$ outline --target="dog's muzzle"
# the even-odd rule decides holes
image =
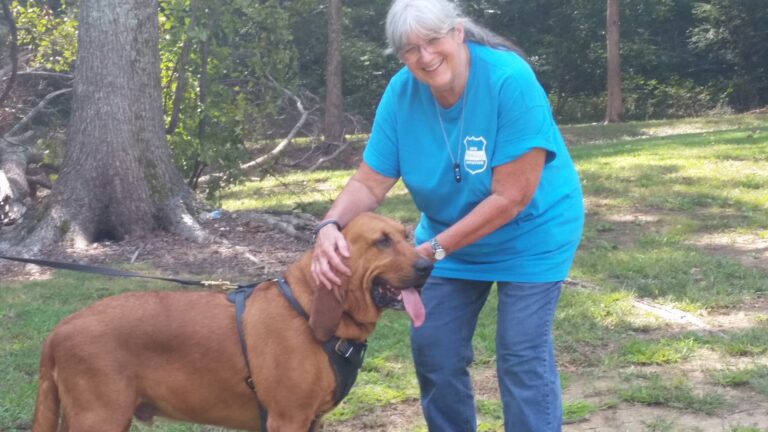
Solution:
[[[393,288],[389,285],[383,282],[374,284],[371,294],[374,305],[380,309],[388,308],[398,310],[404,310],[404,304],[403,304],[401,291]]]

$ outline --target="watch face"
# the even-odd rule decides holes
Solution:
[[[444,257],[445,259],[446,254],[445,250],[441,249],[439,249],[434,252],[434,256],[436,260],[442,260]]]

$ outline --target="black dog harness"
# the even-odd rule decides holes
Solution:
[[[357,377],[358,372],[362,364],[367,346],[367,342],[355,342],[333,336],[328,340],[321,343],[324,350],[334,371],[336,382],[334,393],[334,406],[338,405],[348,394]],[[252,379],[242,321],[243,314],[245,309],[245,301],[252,293],[255,287],[254,285],[241,286],[227,294],[228,300],[235,304],[235,315],[238,333],[248,375],[245,379],[245,383],[252,391],[257,392]],[[282,277],[275,281],[281,293],[297,313],[305,319],[309,321],[309,316],[293,295],[289,286]],[[261,431],[266,432],[267,412],[260,403]]]

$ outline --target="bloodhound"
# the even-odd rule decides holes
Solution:
[[[278,432],[302,432],[314,430],[318,419],[336,405],[338,374],[322,344],[332,336],[352,344],[366,341],[384,308],[405,309],[416,326],[424,321],[424,310],[417,291],[432,270],[431,262],[417,253],[400,224],[376,214],[365,213],[352,220],[343,230],[352,256],[345,261],[353,274],[337,289],[317,288],[310,272],[311,250],[287,269],[282,280],[259,283],[244,302],[244,311],[238,324],[234,307],[225,294],[213,292],[144,292],[128,293],[106,298],[62,320],[48,337],[42,349],[33,432],[64,431],[128,431],[133,417],[150,423],[154,416],[243,430]],[[281,291],[287,286],[293,294],[293,304]],[[300,313],[308,310],[308,320]]]

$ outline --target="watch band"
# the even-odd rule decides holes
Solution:
[[[430,241],[430,246],[431,246],[434,258],[438,261],[444,259],[446,256],[446,252],[443,248],[439,243],[436,238],[432,238]]]
[[[327,219],[317,224],[313,230],[312,231],[312,235],[313,241],[314,241],[320,230],[326,226],[331,224],[335,225],[338,229],[339,231],[343,230],[341,225],[337,220],[333,219]]]

